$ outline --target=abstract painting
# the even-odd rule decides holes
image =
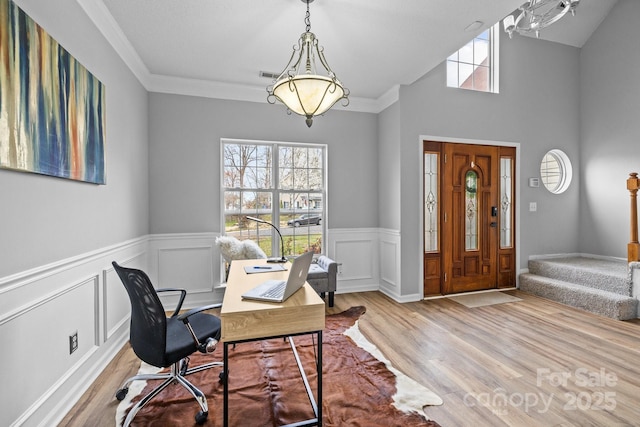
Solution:
[[[0,0],[0,167],[100,184],[105,184],[105,86],[11,0]]]

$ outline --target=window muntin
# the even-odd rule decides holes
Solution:
[[[460,49],[449,56],[446,62],[447,82],[448,87],[468,89],[485,92],[498,93],[498,45],[499,23],[484,31]]]
[[[272,223],[278,227],[283,237],[285,256],[300,254],[309,250],[320,253],[323,246],[326,191],[326,147],[321,145],[222,140],[222,171],[224,232],[241,240],[248,239],[254,240],[267,254],[275,256],[280,253],[280,239],[275,230],[267,224],[262,224],[246,220],[246,216],[253,216]],[[304,214],[312,216],[301,226],[293,227],[294,220]]]
[[[571,163],[567,155],[562,150],[554,149],[546,153],[541,162],[540,169],[541,179],[544,185],[551,193],[560,194],[567,190],[572,180],[572,168]]]

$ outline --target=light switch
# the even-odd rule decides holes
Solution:
[[[530,202],[529,207],[529,211],[532,212],[536,212],[537,210],[537,202]]]

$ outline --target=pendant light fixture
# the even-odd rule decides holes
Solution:
[[[503,21],[504,30],[511,38],[514,32],[522,34],[534,33],[538,38],[541,30],[556,22],[568,13],[574,16],[581,0],[529,0],[517,9],[515,14],[508,15]]]
[[[287,108],[288,113],[292,112],[306,117],[306,123],[309,128],[312,124],[314,116],[320,115],[330,109],[340,99],[345,107],[349,104],[349,90],[343,86],[329,66],[325,58],[323,47],[319,46],[317,38],[311,31],[309,4],[314,0],[301,0],[308,5],[305,18],[306,30],[293,48],[293,52],[287,65],[275,80],[273,85],[267,87],[268,96],[267,100],[271,105],[278,101],[282,102]],[[317,74],[318,68],[315,61],[319,61],[326,75]]]

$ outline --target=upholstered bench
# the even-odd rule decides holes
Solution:
[[[326,293],[329,293],[328,302],[329,307],[333,307],[334,303],[334,292],[336,291],[337,283],[337,271],[338,263],[326,256],[320,256],[310,267],[308,272],[307,281],[320,296],[324,298]]]

